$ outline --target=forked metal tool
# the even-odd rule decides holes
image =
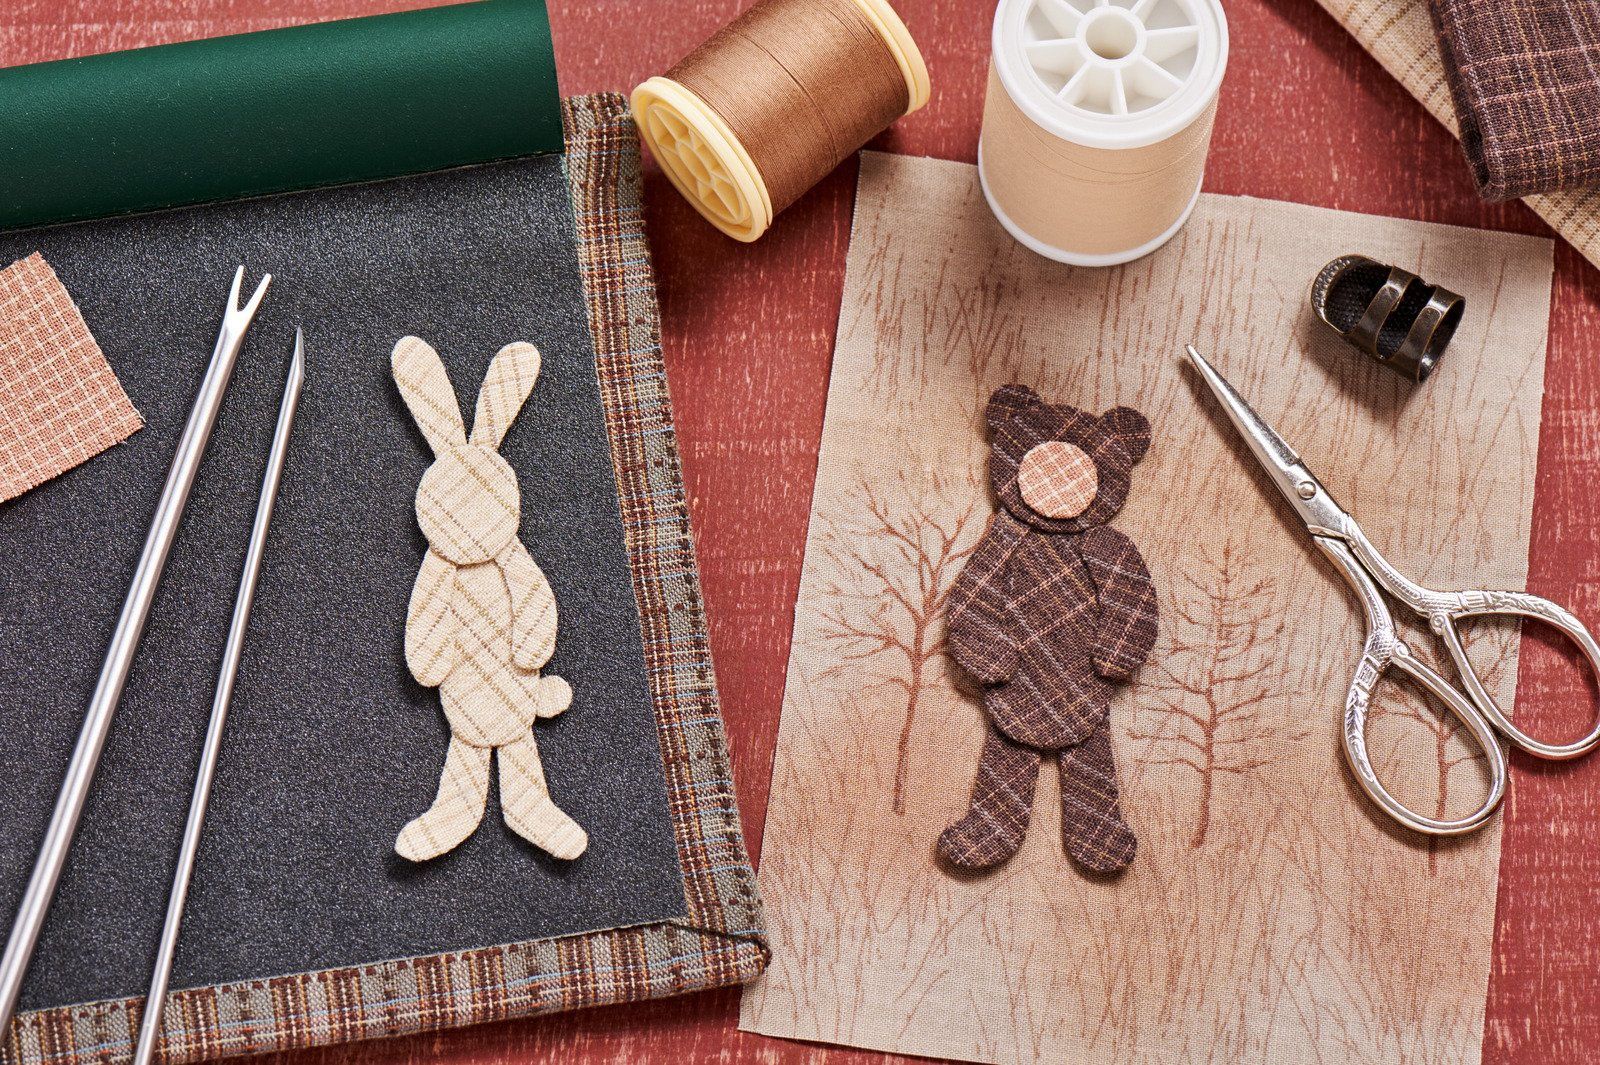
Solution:
[[[1501,709],[1468,659],[1459,626],[1464,619],[1510,614],[1544,621],[1577,645],[1600,680],[1600,646],[1576,616],[1548,600],[1522,592],[1478,590],[1447,592],[1428,589],[1403,576],[1374,546],[1351,515],[1341,508],[1288,444],[1191,345],[1186,354],[1261,467],[1303,523],[1313,543],[1327,556],[1357,595],[1366,618],[1367,636],[1347,697],[1341,730],[1346,756],[1358,784],[1381,810],[1407,828],[1430,835],[1461,835],[1485,825],[1500,804],[1506,791],[1507,761],[1498,741],[1502,735],[1526,752],[1547,759],[1568,759],[1586,754],[1600,744],[1600,716],[1584,737],[1562,745],[1539,741],[1517,727]],[[1430,817],[1409,808],[1388,791],[1369,762],[1366,731],[1374,686],[1391,667],[1405,674],[1444,704],[1468,731],[1488,762],[1489,788],[1475,811],[1454,819]],[[1399,636],[1384,593],[1424,619],[1444,643],[1465,690],[1456,687],[1414,655]]]
[[[248,301],[240,302],[245,267],[240,266],[233,279],[228,305],[205,377],[183,432],[70,761],[68,769],[0,963],[0,1040],[14,1013],[28,967],[56,889],[122,692],[177,530],[246,333],[272,279],[265,274]]]
[[[221,744],[271,520],[304,375],[303,335],[297,328],[295,343],[233,612],[174,879],[133,1060],[134,1065],[150,1065],[161,1033],[165,1000],[190,883],[198,849]]]

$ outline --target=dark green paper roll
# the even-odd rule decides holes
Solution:
[[[562,149],[559,92],[544,0],[481,0],[475,3],[237,35],[0,70],[0,229],[36,225],[385,178]]]

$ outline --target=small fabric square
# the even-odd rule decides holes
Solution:
[[[47,262],[36,253],[0,271],[0,502],[4,502],[68,470],[120,442],[142,427],[143,421],[118,381],[70,296]]]

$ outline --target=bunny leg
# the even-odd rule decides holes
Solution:
[[[963,819],[945,829],[938,840],[938,853],[948,862],[961,868],[977,870],[994,866],[1012,857],[1020,847],[1030,819],[1040,759],[1039,751],[1014,743],[991,725],[981,755],[969,811]]]
[[[1122,815],[1110,734],[1109,722],[1103,721],[1081,744],[1062,750],[1059,760],[1062,801],[1062,821],[1064,845],[1074,859],[1088,869],[1102,873],[1119,871],[1130,863],[1136,852],[1136,838]]]
[[[588,835],[573,819],[557,807],[550,797],[536,743],[531,734],[524,739],[498,748],[502,812],[508,825],[525,839],[559,859],[572,860],[581,855],[587,847]]]
[[[475,831],[483,816],[488,790],[491,749],[471,746],[458,738],[452,737],[436,797],[430,809],[406,825],[396,840],[396,851],[403,857],[414,862],[427,861],[456,847]]]

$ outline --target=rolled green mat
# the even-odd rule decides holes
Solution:
[[[553,49],[543,0],[484,0],[474,3],[258,32],[0,70],[0,229],[36,225],[378,179],[562,149],[562,134]]]

